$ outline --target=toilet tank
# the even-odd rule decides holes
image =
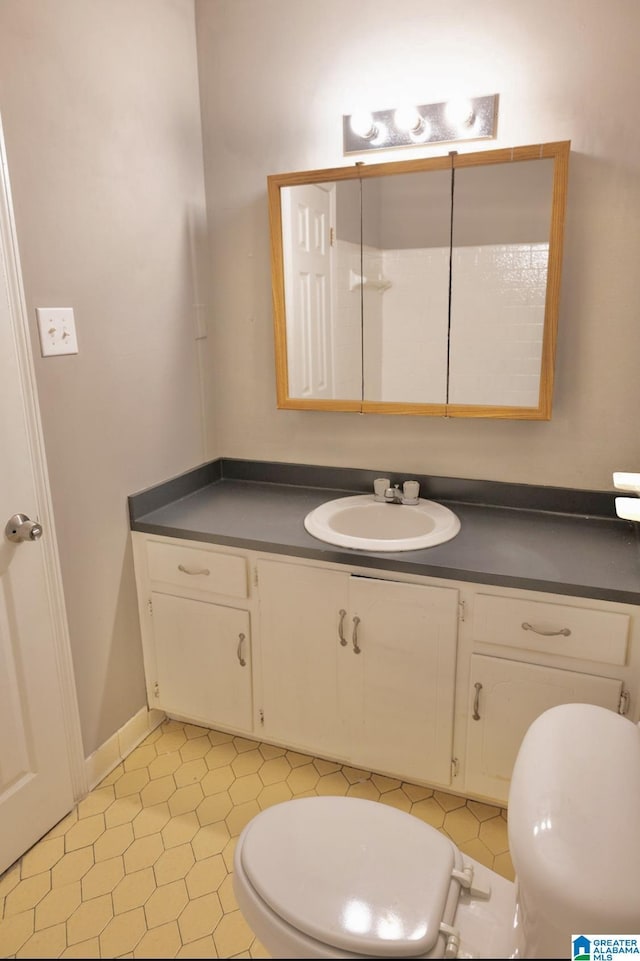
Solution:
[[[640,730],[637,725],[605,708],[586,704],[569,704],[550,708],[534,721],[523,740],[513,772],[509,796],[508,823],[510,849],[517,880],[519,924],[524,958],[572,958],[571,936],[585,934],[640,934],[640,885],[637,874],[640,863]]]

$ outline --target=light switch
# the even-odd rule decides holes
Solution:
[[[36,308],[42,357],[43,356],[78,353],[78,348],[73,309],[56,307],[58,308]]]

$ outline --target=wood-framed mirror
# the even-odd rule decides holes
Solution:
[[[273,175],[268,177],[277,396],[278,408],[461,417],[550,419],[551,412],[570,142],[556,142],[414,160]]]

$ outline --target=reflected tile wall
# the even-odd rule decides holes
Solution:
[[[456,248],[453,253],[452,276],[450,402],[504,406],[537,406],[538,401],[547,276],[548,244],[518,244]]]

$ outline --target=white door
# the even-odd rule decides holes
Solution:
[[[357,627],[357,645],[351,645],[350,672],[359,671],[359,677],[351,677],[342,702],[348,706],[352,732],[354,763],[371,770],[448,785],[451,777],[452,743],[458,614],[458,590],[351,576],[349,583],[349,632]]]
[[[503,803],[507,802],[511,775],[520,745],[528,728],[538,716],[551,707],[567,703],[590,703],[617,711],[622,691],[622,682],[614,679],[483,655],[475,654],[471,658],[470,703],[468,726],[466,775],[465,786],[470,791],[479,793]]]
[[[156,706],[169,714],[192,718],[212,727],[220,726],[250,733],[253,729],[252,706],[252,678],[250,616],[248,612],[203,601],[153,592],[152,601],[158,692]]]
[[[0,873],[7,868],[71,809],[81,786],[79,729],[61,588],[32,366],[26,326],[24,302],[2,133],[0,128]],[[5,527],[12,515],[21,513],[42,524],[43,534],[38,540],[14,542],[6,538]]]
[[[285,305],[287,336],[289,396],[299,398],[333,398],[332,299],[331,268],[332,256],[331,215],[334,184],[307,184],[282,189],[282,214],[285,273]]]
[[[346,667],[349,648],[346,643],[347,617],[346,605],[348,576],[342,573],[261,560],[258,565],[260,601],[260,637],[262,653],[262,704],[265,736],[276,742],[290,744],[296,749],[330,757],[348,757],[348,734],[338,698],[338,675]]]

